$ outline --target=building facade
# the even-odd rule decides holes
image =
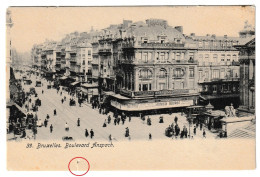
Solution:
[[[146,110],[170,108],[190,106],[196,104],[198,96],[197,75],[196,48],[189,48],[185,47],[185,39],[182,33],[182,27],[170,27],[165,20],[155,19],[150,19],[145,22],[141,22],[122,24],[109,29],[104,30],[103,36],[100,37],[96,46],[98,49],[97,59],[100,79],[101,91],[110,91],[111,101],[111,105],[117,109],[123,111],[142,111]],[[93,56],[95,50],[93,46]]]
[[[191,35],[186,37],[186,41],[190,43],[195,43],[197,49],[198,71],[198,83],[199,89],[201,96],[201,102],[207,105],[210,101],[216,108],[223,108],[228,105],[232,103],[237,107],[239,106],[239,67],[238,57],[239,51],[233,46],[239,44],[239,37],[228,37],[227,35],[221,36],[211,35],[207,34],[206,36],[196,36],[193,32]]]
[[[240,37],[243,39],[240,43],[240,44],[235,46],[239,51],[240,74],[240,105],[239,110],[246,111],[254,113],[255,111],[255,98],[256,100],[255,93],[255,30],[252,26],[247,24],[247,22],[246,21],[244,28],[240,33]]]

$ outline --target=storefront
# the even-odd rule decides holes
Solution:
[[[90,102],[94,99],[97,99],[98,97],[98,85],[96,84],[92,84],[84,83],[86,84],[81,84],[82,98],[88,102],[88,103],[92,103]]]

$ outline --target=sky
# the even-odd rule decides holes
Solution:
[[[18,52],[29,52],[34,44],[44,43],[45,39],[60,41],[66,34],[76,31],[81,32],[90,30],[92,25],[94,29],[100,29],[108,27],[111,24],[120,24],[124,20],[143,21],[150,18],[164,19],[167,20],[169,25],[174,26],[183,26],[183,32],[188,35],[193,32],[197,35],[215,34],[218,36],[228,35],[229,36],[238,36],[238,32],[243,29],[245,20],[247,20],[249,24],[255,26],[255,8],[250,6],[243,7],[241,6],[160,6],[156,7],[10,7],[12,18],[14,25],[11,30],[12,46],[15,47]]]

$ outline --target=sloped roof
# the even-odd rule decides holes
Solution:
[[[166,28],[162,26],[153,26],[149,27],[146,25],[142,26],[136,27],[131,27],[127,28],[126,33],[126,37],[135,35],[134,36],[138,39],[136,40],[140,40],[141,37],[148,37],[148,38],[151,42],[152,40],[157,41],[159,35],[163,35],[167,36],[168,43],[169,42],[173,42],[175,38],[177,38],[184,39],[184,38],[183,34],[174,28],[172,27],[166,27]]]

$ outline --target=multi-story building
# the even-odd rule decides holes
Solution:
[[[111,30],[106,31],[102,37],[98,42],[100,46],[99,51],[100,71],[100,75],[103,80],[101,84],[108,90],[113,91],[111,105],[116,108],[123,111],[138,111],[167,108],[182,107],[188,106],[196,104],[198,96],[197,87],[197,65],[195,58],[196,48],[191,48],[185,47],[185,39],[182,33],[182,27],[179,26],[174,28],[169,26],[165,20],[154,19],[150,19],[145,22],[130,23],[116,27]]]
[[[244,29],[239,33],[241,38],[240,44],[235,46],[239,51],[240,73],[240,105],[239,109],[241,110],[248,111],[254,113],[255,111],[255,30],[252,26],[247,24],[247,22],[246,21]]]
[[[34,45],[31,51],[31,59],[32,57],[33,68],[38,69],[42,68],[41,67],[41,57],[42,45]]]
[[[207,104],[210,102],[217,108],[223,108],[228,105],[232,103],[237,107],[239,106],[239,72],[238,51],[233,46],[239,44],[239,37],[228,37],[227,35],[221,36],[211,35],[207,34],[206,36],[196,36],[193,32],[191,35],[186,37],[186,42],[195,44],[197,49],[198,49],[197,54],[198,66],[197,70],[198,74],[198,82],[202,100]]]

